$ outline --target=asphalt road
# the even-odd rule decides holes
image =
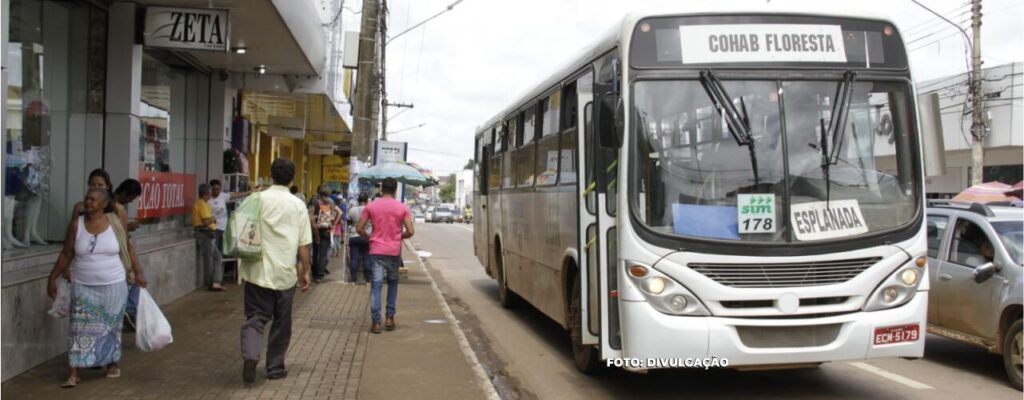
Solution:
[[[431,253],[428,263],[479,358],[495,383],[499,393],[504,399],[705,398],[787,398],[882,399],[1021,399],[1022,394],[1008,385],[1003,371],[1001,359],[980,349],[932,335],[927,338],[925,358],[920,360],[885,359],[856,362],[827,363],[816,369],[755,372],[743,372],[728,370],[657,370],[643,376],[611,368],[593,377],[578,373],[572,363],[568,336],[559,325],[528,305],[507,311],[497,303],[497,283],[486,274],[473,253],[472,226],[465,224],[432,224],[420,223],[412,242],[420,249]]]

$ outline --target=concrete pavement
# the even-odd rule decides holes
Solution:
[[[406,248],[402,254],[410,274],[400,282],[396,330],[376,335],[369,333],[369,287],[340,282],[342,262],[333,258],[328,279],[304,293],[298,293],[294,304],[292,341],[287,360],[289,375],[286,379],[269,381],[263,377],[263,361],[257,366],[257,381],[248,387],[241,380],[242,361],[239,351],[239,329],[243,321],[241,288],[232,284],[226,293],[197,291],[162,307],[172,326],[175,342],[159,352],[143,353],[134,347],[134,334],[125,334],[121,378],[107,379],[100,370],[82,370],[82,382],[74,389],[62,389],[58,386],[66,376],[66,356],[62,355],[2,384],[2,397],[12,399],[136,399],[212,399],[235,398],[282,399],[413,399],[486,398],[493,390],[474,368],[472,357],[463,353],[458,331],[445,314],[446,305],[439,303],[434,284],[413,252]]]

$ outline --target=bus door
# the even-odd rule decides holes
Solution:
[[[577,131],[579,136],[577,142],[577,169],[580,173],[577,186],[579,247],[579,275],[581,292],[582,336],[582,343],[586,345],[600,345],[601,327],[601,309],[599,292],[600,284],[599,274],[600,266],[598,229],[596,184],[594,178],[592,157],[593,149],[597,142],[592,125],[593,101],[593,72],[588,72],[576,80],[577,102]]]
[[[476,149],[477,170],[476,175],[477,194],[474,200],[473,206],[474,250],[481,264],[486,267],[489,259],[488,239],[491,234],[488,223],[488,178],[490,173],[491,151],[491,146],[488,139],[491,134],[491,130],[486,130],[483,135],[477,138]]]
[[[600,348],[602,360],[621,356],[621,342],[618,301],[617,239],[616,222],[618,162],[618,149],[603,148],[598,137],[598,122],[595,116],[602,97],[619,92],[619,60],[616,52],[612,52],[598,60],[595,64],[591,106],[586,108],[587,128],[586,153],[588,160],[586,167],[586,177],[587,183],[584,191],[587,195],[587,208],[595,213],[596,227],[588,229],[586,236],[589,244],[587,254],[595,259],[594,267],[598,289],[595,294],[600,305]]]

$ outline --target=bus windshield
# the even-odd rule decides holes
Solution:
[[[827,80],[721,80],[718,108],[711,90],[699,80],[640,80],[633,86],[633,132],[636,154],[633,170],[637,190],[631,191],[635,214],[651,231],[688,238],[762,242],[803,242],[847,238],[891,230],[910,224],[919,209],[911,133],[913,116],[909,86],[903,81],[876,81],[860,79],[845,82],[851,93],[845,96],[847,114],[844,126],[830,127],[840,89],[844,87],[843,77]],[[727,120],[730,109],[742,119],[742,125]],[[742,144],[740,132],[732,132],[739,125],[748,135]]]

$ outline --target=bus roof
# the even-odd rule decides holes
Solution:
[[[481,134],[496,124],[506,116],[515,112],[527,101],[544,93],[593,61],[619,45],[621,38],[628,38],[637,22],[645,18],[660,16],[710,15],[735,14],[783,14],[854,18],[887,21],[900,31],[890,15],[874,10],[844,6],[830,2],[826,6],[819,2],[798,4],[784,1],[771,3],[743,4],[721,2],[717,3],[697,2],[667,7],[652,7],[640,8],[626,15],[621,22],[611,27],[593,44],[578,52],[552,74],[535,86],[515,97],[516,100],[507,106],[499,113],[477,127],[475,135]]]

